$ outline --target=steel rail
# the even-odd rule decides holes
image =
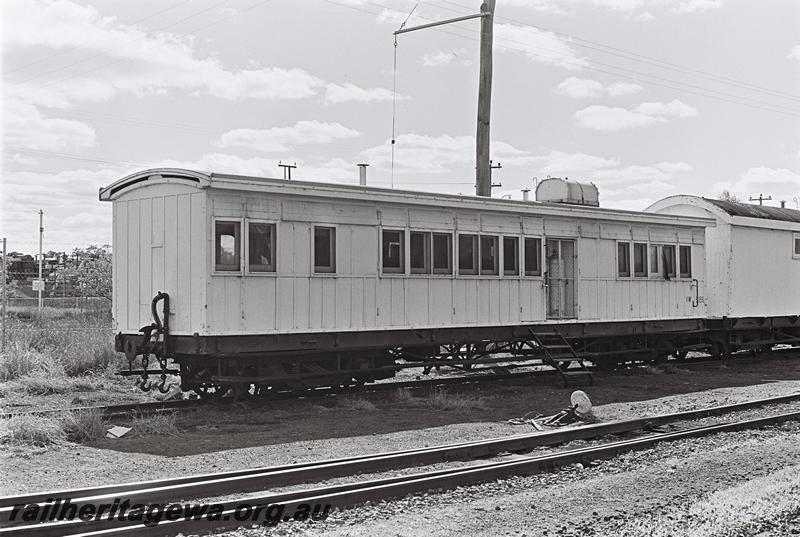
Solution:
[[[0,526],[9,526],[13,507],[35,503],[42,504],[54,498],[69,498],[73,505],[112,503],[120,495],[133,502],[153,504],[177,499],[217,496],[222,494],[247,492],[361,473],[368,473],[457,460],[467,460],[509,452],[528,451],[535,447],[553,445],[580,439],[595,438],[613,434],[620,434],[677,421],[682,421],[723,414],[770,404],[786,403],[800,400],[800,393],[791,395],[636,419],[589,425],[578,427],[447,445],[300,464],[260,468],[123,484],[20,495],[0,498]]]
[[[91,521],[66,521],[0,529],[0,535],[47,537],[69,535],[91,531],[94,536],[161,535],[216,531],[241,527],[243,523],[236,520],[236,506],[246,504],[254,508],[278,504],[283,505],[285,511],[291,512],[302,505],[329,504],[337,508],[353,507],[368,501],[387,500],[436,489],[450,489],[513,476],[528,475],[568,464],[610,458],[620,453],[648,448],[660,442],[693,438],[719,433],[760,427],[800,419],[800,411],[736,422],[698,427],[677,432],[661,433],[642,438],[607,443],[599,445],[509,461],[486,463],[459,468],[441,470],[396,477],[377,479],[275,494],[258,495],[221,502],[224,510],[219,520],[210,520],[206,518],[165,521],[155,526],[144,525],[138,522],[103,519]]]
[[[419,389],[440,386],[514,380],[545,376],[556,376],[556,369],[547,368],[539,370],[498,374],[462,375],[418,380],[385,382],[362,385],[349,388],[326,387],[279,391],[262,399],[257,396],[250,398],[238,399],[231,397],[216,399],[187,399],[171,401],[148,401],[148,402],[47,409],[16,412],[0,412],[0,419],[26,415],[43,415],[67,412],[77,412],[98,411],[107,417],[123,416],[132,412],[155,412],[205,406],[226,405],[238,402],[261,404],[277,401],[379,392],[397,389]],[[657,365],[688,366],[716,365],[754,359],[747,351],[740,352],[718,358],[700,357],[668,360]],[[778,349],[759,354],[754,360],[778,359],[783,355],[800,354],[800,348]],[[515,364],[509,367],[550,367],[542,364]],[[591,366],[589,371],[597,371],[597,367]],[[513,358],[509,358],[505,361],[513,362]],[[605,372],[613,374],[614,370],[609,370]],[[485,368],[472,371],[479,371],[489,369]]]

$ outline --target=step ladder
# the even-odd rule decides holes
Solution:
[[[577,354],[572,346],[556,328],[551,331],[536,331],[529,329],[532,339],[542,351],[542,359],[543,363],[552,367],[559,373],[564,387],[572,386],[593,385],[593,374],[586,365],[583,358]],[[579,367],[570,367],[574,362]]]

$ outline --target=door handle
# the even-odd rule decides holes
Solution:
[[[692,279],[692,286],[694,286],[695,291],[695,295],[692,302],[692,307],[698,307],[699,303],[699,280],[697,279]]]

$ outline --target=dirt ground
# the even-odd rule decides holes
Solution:
[[[205,407],[175,414],[178,435],[157,434],[98,440],[83,445],[70,443],[44,448],[13,446],[0,455],[0,494],[6,494],[156,478],[332,458],[397,449],[405,449],[527,432],[507,423],[508,419],[532,413],[551,414],[567,406],[571,390],[553,386],[554,380],[540,378],[514,382],[449,387],[439,393],[421,389],[401,396],[379,392],[370,397],[342,397],[215,408]],[[677,394],[694,394],[689,398],[670,407],[671,411],[781,394],[798,390],[797,383],[774,382],[800,380],[800,360],[783,358],[755,363],[738,361],[726,366],[710,365],[674,368],[669,372],[638,371],[630,374],[597,374],[594,386],[584,388],[595,404],[607,409],[608,420],[658,412],[658,408],[641,402],[638,410],[630,405],[613,405]],[[729,387],[752,386],[740,393]],[[125,424],[125,420],[116,420],[113,424]]]
[[[523,381],[446,387],[443,391],[457,400],[470,399],[482,403],[454,409],[430,408],[430,389],[412,391],[414,398],[398,401],[384,393],[349,398],[338,396],[319,400],[276,402],[263,405],[244,406],[232,412],[225,408],[210,412],[206,409],[180,414],[178,423],[183,432],[180,441],[162,442],[149,438],[130,438],[122,442],[104,439],[89,445],[98,448],[166,456],[182,456],[256,446],[280,444],[302,440],[314,440],[384,434],[457,424],[498,423],[497,435],[505,431],[504,422],[510,418],[539,413],[549,416],[569,405],[569,395],[574,388],[564,389],[552,378],[535,378]],[[582,387],[596,405],[653,399],[668,395],[702,391],[721,387],[744,386],[779,380],[800,380],[800,360],[782,358],[763,363],[737,362],[727,366],[712,365],[672,368],[669,373],[654,374],[650,370],[625,373],[596,373],[593,387]],[[378,410],[366,410],[357,403],[364,399],[372,402]]]

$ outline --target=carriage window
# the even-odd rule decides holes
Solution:
[[[452,234],[433,233],[432,239],[433,259],[433,272],[436,274],[452,274],[451,262],[452,252]]]
[[[654,275],[659,275],[659,264],[658,245],[650,245],[650,273]]]
[[[388,273],[405,273],[404,258],[404,232],[393,230],[383,230],[382,237],[382,260],[383,272]]]
[[[482,236],[480,238],[480,257],[481,261],[480,268],[480,273],[485,274],[494,275],[498,274],[498,265],[499,261],[498,254],[498,236]]]
[[[519,251],[518,245],[519,243],[517,237],[503,237],[503,245],[504,273],[506,275],[518,275],[519,271],[518,263]]]
[[[478,235],[458,235],[458,259],[459,263],[458,267],[460,275],[466,275],[477,274],[478,242]]]
[[[425,232],[410,232],[410,255],[411,273],[424,274],[429,274],[431,271],[430,256],[431,258],[431,233]]]
[[[248,248],[247,252],[248,264],[248,270],[251,272],[275,272],[275,250],[276,236],[274,224],[248,222],[247,226],[248,238]]]
[[[318,273],[334,273],[336,270],[336,250],[335,245],[336,229],[329,227],[318,227],[314,226],[314,271]]]
[[[634,243],[634,275],[637,277],[647,277],[647,245],[642,243]]]
[[[675,245],[663,245],[662,248],[662,261],[663,273],[665,280],[675,276]]]
[[[680,278],[691,278],[691,246],[679,246],[679,258]]]
[[[541,251],[541,239],[537,238],[524,238],[524,272],[526,276],[536,276],[541,275],[541,267],[540,263]]]
[[[630,243],[626,242],[618,242],[618,252],[617,256],[618,266],[618,276],[623,277],[629,277],[631,273],[630,272]]]
[[[236,221],[215,221],[215,271],[237,272],[241,270],[240,259],[240,222]]]
[[[793,258],[798,259],[800,259],[800,235],[794,235],[794,245]]]

